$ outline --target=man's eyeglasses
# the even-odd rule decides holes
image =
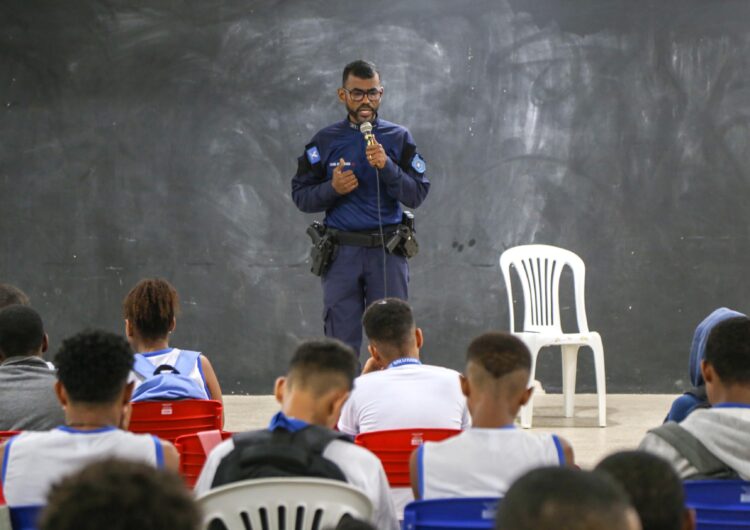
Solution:
[[[342,87],[343,90],[348,93],[351,100],[355,102],[359,102],[363,100],[366,94],[368,101],[378,101],[381,99],[383,92],[383,88],[373,88],[367,91],[365,91],[358,89],[354,89],[350,90]]]

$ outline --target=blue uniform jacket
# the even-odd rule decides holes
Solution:
[[[298,170],[292,181],[292,197],[299,210],[308,213],[326,211],[325,225],[345,231],[363,231],[378,229],[378,192],[375,168],[369,165],[365,155],[366,142],[358,127],[346,119],[320,130],[305,148],[305,152],[298,160]],[[410,208],[417,208],[426,197],[430,184],[425,175],[426,165],[416,150],[416,146],[408,130],[398,125],[378,118],[373,123],[373,134],[389,156],[385,166],[380,172],[380,187],[381,219],[384,226],[400,223],[402,218],[401,203]],[[341,158],[352,165],[345,168],[353,170],[358,180],[358,188],[346,195],[339,195],[333,188],[331,182],[333,170]]]

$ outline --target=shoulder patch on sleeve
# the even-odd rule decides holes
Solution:
[[[306,155],[309,162],[312,165],[319,163],[321,160],[319,151],[317,146],[313,145],[306,150]]]
[[[426,169],[426,165],[425,161],[421,158],[419,154],[415,154],[411,161],[411,166],[416,172],[421,174],[425,173]]]

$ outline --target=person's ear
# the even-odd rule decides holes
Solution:
[[[128,339],[132,339],[134,334],[133,326],[132,326],[131,322],[127,319],[125,319],[125,332],[126,336]]]
[[[377,348],[372,342],[368,343],[368,350],[372,357],[376,362],[378,365],[382,367],[383,363],[383,361],[382,357]]]
[[[49,346],[49,340],[48,335],[46,332],[43,337],[42,345],[41,348],[41,352],[45,354],[48,350]]]
[[[54,383],[54,390],[57,398],[63,408],[67,407],[69,401],[68,397],[67,392],[59,380]]]
[[[703,378],[706,383],[714,383],[715,377],[715,371],[712,365],[706,362],[706,360],[701,360],[701,371]]]
[[[168,333],[173,333],[176,328],[176,319],[177,318],[173,317],[168,330]]]
[[[341,389],[342,390],[336,390],[330,401],[327,413],[328,419],[327,424],[329,428],[334,428],[338,422],[343,407],[350,395],[350,391]]]
[[[134,388],[134,381],[130,381],[125,385],[122,397],[122,403],[125,404],[129,403],[131,400]]]
[[[338,98],[342,103],[346,103],[346,91],[341,87],[337,89],[337,94]]]
[[[274,395],[276,400],[279,404],[283,404],[284,395],[286,388],[286,377],[278,377],[275,382],[274,391]]]
[[[468,399],[470,395],[471,391],[471,389],[468,378],[464,375],[463,374],[459,374],[460,384],[463,395]]]
[[[526,405],[533,395],[534,387],[529,387],[522,393],[521,398],[519,402],[520,406],[522,406]]]
[[[424,341],[423,334],[421,328],[416,327],[418,328],[415,328],[415,333],[416,345],[417,349],[421,349]]]

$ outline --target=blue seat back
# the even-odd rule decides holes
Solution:
[[[42,510],[42,506],[25,506],[27,507],[9,508],[11,527],[14,530],[37,530],[37,520]]]
[[[696,510],[697,530],[711,530],[719,528],[738,529],[750,529],[750,482],[735,480],[703,480],[701,481],[686,481],[684,484],[687,506]]]
[[[403,530],[424,530],[475,529],[494,529],[495,518],[500,499],[496,497],[483,497],[481,498],[457,498],[424,500],[411,502],[404,508]]]

